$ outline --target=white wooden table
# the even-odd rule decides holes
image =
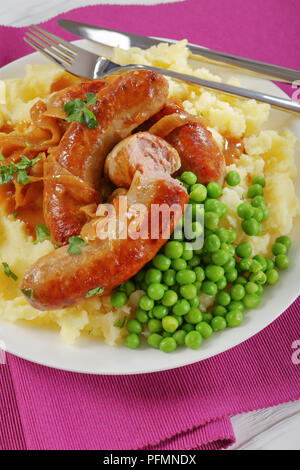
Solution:
[[[230,449],[253,450],[300,450],[300,401],[286,404],[272,408],[240,415],[232,418],[233,425],[237,440],[235,445]],[[1,24],[16,26],[24,26],[46,20],[58,14],[84,5],[111,4],[137,4],[141,3],[146,4],[166,3],[184,0],[64,0],[64,3],[59,0],[10,0],[8,9],[7,2],[0,1],[0,20]]]

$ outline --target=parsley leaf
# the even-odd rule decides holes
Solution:
[[[91,129],[95,129],[99,124],[93,112],[89,108],[89,106],[94,106],[97,100],[97,96],[93,93],[87,93],[85,101],[78,98],[67,102],[64,106],[64,110],[68,116],[68,122],[78,121],[86,126]]]
[[[124,327],[126,319],[126,317],[124,317],[120,319],[114,324],[115,327],[122,328]]]
[[[8,165],[4,165],[0,166],[0,186],[9,182],[13,179],[15,173],[17,173],[17,179],[18,183],[23,184],[27,184],[30,180],[25,170],[31,167],[40,160],[40,157],[38,156],[32,160],[23,155],[20,156],[21,160],[16,163],[11,163]]]
[[[4,269],[4,273],[5,273],[7,277],[11,277],[12,279],[16,281],[18,279],[17,275],[10,270],[9,266],[6,262],[2,262],[3,267]]]
[[[96,287],[96,288],[89,290],[85,296],[85,298],[89,298],[93,296],[102,294],[104,291],[104,287]]]
[[[36,244],[40,243],[44,241],[50,236],[50,232],[46,225],[44,224],[40,224],[35,227],[36,237],[34,244]]]
[[[30,149],[31,146],[29,142],[26,141],[25,144],[26,148],[29,149]]]
[[[5,159],[3,155],[2,154],[1,152],[0,155],[0,161],[5,161]]]
[[[86,244],[83,239],[79,236],[73,236],[69,238],[69,244],[68,253],[76,255],[81,254],[82,250],[81,250],[80,246],[87,246],[87,242]]]
[[[18,212],[16,211],[12,214],[14,218],[17,218],[18,216]]]
[[[33,291],[32,289],[21,289],[21,291],[24,295],[25,296],[31,299],[33,299],[34,298]]]

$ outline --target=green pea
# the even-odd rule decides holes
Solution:
[[[234,268],[234,269],[225,272],[225,276],[228,282],[232,282],[236,281],[237,277],[238,277],[238,273],[237,269]]]
[[[225,243],[229,241],[230,235],[227,229],[221,227],[217,229],[216,228],[215,233],[219,238],[221,242],[225,242]]]
[[[201,346],[202,342],[202,336],[198,331],[194,330],[187,333],[185,337],[185,345],[189,348],[195,350],[199,348]]]
[[[248,281],[245,287],[246,293],[249,294],[255,294],[257,293],[259,289],[257,284],[251,281],[249,283]]]
[[[231,297],[234,301],[238,301],[243,299],[245,295],[245,288],[240,284],[236,284],[234,285],[233,285],[230,292],[231,296]]]
[[[173,306],[172,310],[175,315],[177,315],[181,316],[187,314],[190,310],[191,307],[189,303],[186,299],[181,299],[176,302],[177,303]]]
[[[182,270],[176,273],[176,281],[181,285],[187,284],[191,284],[195,282],[196,280],[196,274],[194,271],[190,270]]]
[[[277,282],[279,278],[279,274],[277,270],[273,269],[271,269],[267,271],[266,270],[267,282],[269,285],[273,285]]]
[[[172,316],[177,319],[179,327],[180,326],[183,324],[183,317],[181,316],[175,315],[173,314]]]
[[[244,285],[244,287],[247,283],[247,279],[243,276],[238,276],[237,280],[236,278],[236,283],[239,284]]]
[[[185,184],[191,185],[195,184],[197,181],[197,177],[193,172],[185,171],[187,172],[183,172],[180,177],[181,181],[187,183]]]
[[[253,217],[254,213],[254,209],[249,203],[245,202],[243,202],[238,206],[237,211],[238,216],[243,219],[249,219]]]
[[[227,325],[231,328],[237,327],[238,326],[242,323],[244,318],[243,313],[242,313],[238,311],[230,311],[226,316]]]
[[[140,322],[136,319],[133,318],[129,319],[126,326],[129,333],[134,333],[139,335],[142,331],[142,326]]]
[[[220,316],[216,316],[212,319],[211,324],[213,331],[221,331],[225,329],[226,329],[227,325],[226,319]]]
[[[239,258],[248,258],[251,256],[252,252],[252,248],[249,242],[242,242],[238,244],[235,250],[236,254]]]
[[[217,285],[218,290],[224,290],[227,285],[227,280],[225,276],[223,277],[216,283]]]
[[[221,250],[218,250],[212,254],[212,261],[215,265],[222,266],[226,264],[229,259],[230,255],[229,252],[223,249],[219,249]]]
[[[206,252],[202,255],[202,264],[207,265],[212,263],[212,255],[213,254]]]
[[[110,300],[113,307],[119,308],[124,306],[127,302],[127,296],[124,292],[116,291],[111,296]]]
[[[270,211],[269,210],[266,206],[261,208],[263,212],[263,218],[262,220],[264,221],[268,219],[270,215]]]
[[[284,254],[280,254],[276,256],[275,261],[275,265],[278,269],[282,270],[287,269],[290,265],[290,259]]]
[[[188,265],[191,269],[192,268],[198,267],[201,261],[201,259],[199,255],[193,255],[193,257],[188,261]]]
[[[255,260],[259,262],[262,267],[262,270],[265,271],[266,271],[267,267],[267,262],[265,258],[263,257],[265,256],[260,255],[256,255],[252,258]]]
[[[249,218],[251,219],[244,220],[242,223],[242,227],[245,233],[250,236],[254,236],[258,235],[259,231],[259,222],[257,222],[257,220],[253,218]]]
[[[189,300],[189,301],[191,308],[198,307],[200,302],[199,298],[200,297],[196,296],[194,298]]]
[[[153,318],[149,320],[148,324],[148,328],[151,333],[157,333],[161,332],[162,328],[162,321],[155,318]]]
[[[222,243],[221,245],[221,249],[225,250],[229,255],[233,257],[235,254],[235,248],[234,246],[227,243]]]
[[[167,290],[164,294],[162,301],[163,306],[170,307],[172,307],[177,302],[178,298],[178,297],[177,293],[173,290]]]
[[[218,215],[214,212],[205,212],[204,217],[204,226],[207,228],[211,230],[213,230],[217,228],[219,224],[219,219]]]
[[[168,315],[162,319],[162,326],[164,330],[170,333],[174,333],[179,326],[179,322],[178,321],[175,317]]]
[[[199,185],[191,187],[190,198],[197,203],[199,203],[204,202],[207,197],[207,190],[204,185],[199,184]]]
[[[173,240],[175,241],[170,241],[165,245],[164,249],[164,253],[168,258],[173,259],[177,259],[181,257],[183,252],[183,244],[179,241],[177,241]]]
[[[220,240],[217,235],[213,234],[207,237],[204,244],[205,249],[209,252],[211,252],[211,253],[219,250],[221,244]]]
[[[199,332],[204,339],[208,339],[212,336],[213,332],[213,330],[210,325],[206,322],[204,322],[202,321],[196,325],[195,330]]]
[[[290,237],[286,236],[281,236],[277,238],[276,241],[277,242],[282,244],[286,246],[287,251],[291,248],[292,242]]]
[[[162,305],[155,305],[152,311],[153,315],[155,318],[160,320],[164,317],[168,315],[168,309],[166,306]]]
[[[152,262],[155,268],[159,269],[161,271],[166,271],[170,268],[171,262],[170,258],[169,258],[162,254],[159,254],[155,256]]]
[[[161,340],[162,342],[163,337],[160,335],[156,333],[152,333],[148,336],[147,341],[149,346],[156,349],[159,349],[160,345]]]
[[[210,296],[213,296],[217,294],[218,290],[217,286],[214,282],[210,281],[204,281],[202,284],[202,292]]]
[[[126,337],[125,342],[126,346],[131,349],[136,349],[140,346],[140,342],[141,342],[140,338],[137,334],[133,333],[131,333]]]
[[[189,300],[193,299],[197,294],[197,289],[195,285],[191,284],[185,284],[180,287],[180,293],[183,298]]]
[[[228,309],[230,311],[235,311],[244,312],[245,308],[244,304],[240,301],[233,301],[229,304]]]
[[[140,283],[144,281],[145,276],[145,272],[143,269],[141,270],[135,275],[135,280],[138,282],[136,283]]]
[[[162,352],[170,353],[173,352],[176,348],[176,342],[174,338],[172,337],[166,337],[162,339],[159,346]]]
[[[213,198],[215,199],[220,197],[222,194],[222,186],[215,182],[209,182],[207,186],[207,191],[208,197]]]
[[[253,179],[252,184],[258,184],[262,186],[263,187],[265,187],[266,183],[265,178],[261,176],[258,176]]]
[[[263,194],[263,187],[261,185],[257,184],[253,184],[248,190],[248,194],[247,192],[248,197],[252,199],[253,198],[257,196],[262,196]]]
[[[147,290],[147,293],[150,299],[157,300],[158,300],[162,299],[165,293],[165,291],[163,285],[159,283],[154,283],[150,284]]]
[[[176,331],[175,332],[173,335],[174,340],[175,338],[176,343],[178,346],[182,346],[185,345],[185,337],[187,333],[187,332],[181,329]]]
[[[194,272],[196,276],[196,280],[202,282],[205,278],[205,273],[202,267],[199,266],[194,269]]]
[[[246,294],[244,298],[243,299],[243,303],[246,308],[251,309],[257,308],[259,305],[261,300],[260,296],[259,296],[255,294]]]
[[[241,179],[239,173],[236,171],[231,171],[227,174],[226,179],[226,180],[229,186],[236,186],[240,183]]]
[[[262,266],[260,262],[255,259],[252,259],[252,261],[249,271],[253,273],[258,273],[256,272],[262,271]]]
[[[162,274],[160,270],[152,268],[151,268],[147,270],[145,276],[145,281],[147,284],[156,283],[160,283],[162,279]]]
[[[218,282],[224,275],[224,270],[222,267],[213,265],[208,265],[205,270],[206,277],[210,280],[214,282]]]
[[[218,201],[215,199],[207,199],[204,204],[204,208],[205,212],[216,212],[217,214],[218,208]]]
[[[266,202],[263,196],[257,195],[259,196],[255,196],[252,200],[251,205],[256,208],[262,208],[266,206]]]
[[[225,272],[225,273],[230,271],[235,268],[236,264],[236,261],[234,257],[230,257],[226,264],[223,267],[223,268]]]
[[[187,268],[187,262],[183,258],[179,258],[179,259],[172,260],[172,261],[171,265],[174,270],[177,271],[183,270]]]
[[[136,291],[136,286],[134,282],[130,280],[128,280],[123,284],[124,286],[125,292],[128,297],[134,292]]]
[[[221,291],[217,293],[216,298],[216,302],[220,305],[225,307],[226,306],[230,303],[231,299],[230,295],[225,291]]]
[[[287,253],[287,249],[285,245],[281,243],[277,242],[273,244],[272,249],[272,253],[276,256],[282,254],[284,254],[283,255]]]
[[[193,247],[191,243],[187,242],[186,241],[183,245],[184,250],[183,248],[182,258],[186,261],[188,261],[192,259],[193,255]]]
[[[266,283],[267,279],[266,274],[262,271],[258,271],[260,272],[252,273],[251,273],[249,277],[249,281],[252,282],[263,285],[264,284]]]
[[[145,295],[143,295],[139,300],[139,307],[146,311],[149,311],[153,309],[154,305],[154,301],[147,296]]]
[[[275,264],[273,260],[268,258],[265,259],[267,265],[266,268],[266,270],[269,270],[274,268]]]
[[[225,317],[227,313],[227,309],[224,306],[220,305],[216,305],[213,309],[212,313],[214,317],[215,316],[218,316]]]
[[[139,307],[138,307],[135,314],[138,321],[142,323],[147,323],[149,319],[148,314],[148,313]]]
[[[264,212],[262,208],[254,208],[254,212],[253,217],[257,222],[261,222],[264,218]]]
[[[205,312],[203,314],[202,312],[203,321],[208,322],[206,323],[211,323],[213,316],[211,313]]]
[[[170,287],[174,285],[175,285],[176,281],[176,274],[175,270],[171,269],[169,269],[163,273],[163,281],[166,286]]]
[[[227,228],[228,239],[228,243],[234,243],[237,237],[237,233],[234,229],[230,228],[228,230]]]
[[[204,210],[203,206],[197,203],[193,203],[192,201],[192,219],[195,220],[201,221],[204,216]]]
[[[195,308],[191,308],[191,309],[184,317],[184,319],[187,323],[196,324],[202,321],[202,314],[200,310],[198,308],[194,307]]]

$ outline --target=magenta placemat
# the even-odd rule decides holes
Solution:
[[[235,440],[230,418],[234,414],[271,406],[300,398],[300,356],[291,347],[300,337],[300,298],[280,318],[258,335],[228,352],[200,363],[175,370],[140,376],[106,377],[76,374],[42,367],[9,355],[7,365],[0,365],[0,449],[216,449],[228,447]],[[227,0],[221,1],[187,0],[181,3],[152,6],[100,6],[78,9],[59,16],[122,30],[177,39],[187,38],[192,42],[217,49],[299,69],[300,50],[297,46],[300,3],[296,0],[246,0]],[[0,27],[0,66],[32,51],[22,40],[25,29]],[[68,39],[74,38],[57,27],[55,18],[43,24],[46,28]]]

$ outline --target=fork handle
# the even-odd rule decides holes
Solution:
[[[129,65],[121,68],[126,69],[141,69],[154,71],[166,76],[192,84],[194,84],[219,91],[227,94],[234,95],[248,99],[252,99],[269,104],[278,109],[300,114],[300,103],[289,99],[277,97],[260,92],[246,89],[219,82],[204,79],[156,67],[140,65]],[[119,67],[116,71],[120,72]],[[110,73],[114,71],[111,69]]]

